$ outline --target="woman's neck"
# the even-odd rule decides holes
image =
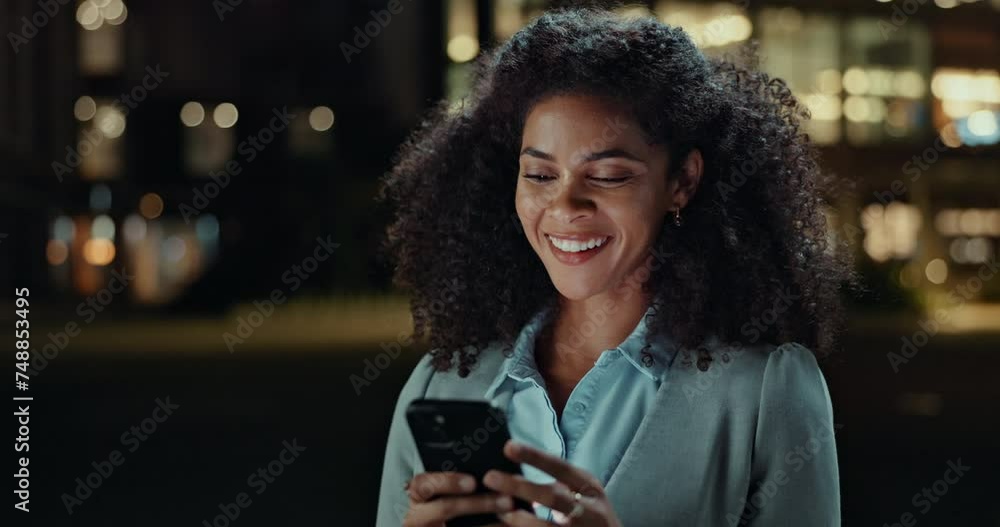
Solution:
[[[613,290],[582,300],[576,301],[560,297],[559,315],[553,322],[550,334],[551,340],[548,347],[554,361],[581,365],[589,369],[604,350],[616,348],[631,334],[649,307],[650,298],[641,292],[629,291],[625,294],[616,294]]]

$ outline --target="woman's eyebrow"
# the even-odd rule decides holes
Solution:
[[[525,147],[521,152],[521,156],[527,155],[549,161],[555,161],[555,158],[551,155],[531,147]]]
[[[587,162],[609,158],[624,158],[639,162],[643,162],[643,160],[636,156],[622,149],[616,149],[611,149],[598,152],[593,152],[584,157],[584,161]]]
[[[644,162],[640,158],[622,149],[615,148],[598,152],[591,152],[582,159],[583,162],[589,162],[602,159],[613,158],[624,158],[639,162]],[[526,147],[521,152],[522,156],[527,155],[549,161],[555,161],[555,158],[551,155],[531,147]]]

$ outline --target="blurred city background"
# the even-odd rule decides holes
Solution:
[[[16,322],[14,289],[29,287],[32,361],[32,518],[46,525],[229,525],[219,509],[247,491],[253,500],[232,523],[239,525],[292,524],[372,525],[389,416],[399,390],[424,347],[404,338],[410,327],[405,291],[396,291],[375,251],[387,214],[374,205],[377,184],[401,141],[436,99],[459,101],[468,87],[469,61],[549,7],[576,3],[527,0],[370,1],[186,0],[0,0],[0,27],[6,39],[0,72],[0,321],[8,328]],[[760,42],[762,69],[786,80],[812,113],[806,129],[820,148],[823,166],[844,178],[827,211],[833,236],[850,240],[868,291],[848,298],[851,316],[842,351],[822,361],[835,404],[845,525],[894,525],[912,518],[919,525],[1000,525],[995,499],[1000,425],[1000,269],[996,268],[1000,233],[1000,0],[872,0],[692,2],[656,1],[615,5],[625,16],[651,14],[684,28],[708,54],[724,53],[754,38]],[[247,477],[274,461],[293,439],[307,448],[259,494]],[[972,467],[924,510],[912,497],[942,478],[952,460]],[[83,500],[75,489],[117,448],[125,457]],[[167,397],[179,407],[140,442],[131,433]],[[371,362],[380,353],[397,353],[389,365]]]

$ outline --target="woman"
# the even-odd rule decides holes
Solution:
[[[396,259],[396,282],[411,289],[416,336],[428,336],[433,348],[417,365],[399,396],[386,449],[377,525],[441,526],[450,517],[496,511],[506,525],[642,526],[649,525],[839,525],[839,486],[830,397],[813,353],[829,354],[841,316],[836,295],[851,266],[828,245],[821,191],[825,182],[798,122],[806,113],[781,81],[725,60],[706,58],[683,31],[649,18],[625,19],[601,10],[571,9],[545,13],[477,63],[472,92],[456,110],[442,103],[405,145],[385,183],[383,198],[395,208],[386,248]],[[483,480],[493,493],[472,496],[472,476],[454,472],[424,472],[404,416],[409,401],[420,397],[487,400],[506,411],[512,438],[504,454],[524,467],[523,477],[492,470]],[[511,510],[511,496],[535,503],[535,514]]]

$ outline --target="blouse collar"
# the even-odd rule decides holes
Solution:
[[[498,374],[486,391],[485,397],[491,399],[507,378],[517,381],[533,380],[540,385],[544,385],[535,360],[535,345],[538,335],[550,321],[555,308],[554,303],[549,303],[537,311],[522,329],[515,341],[512,349],[502,364]],[[655,339],[647,344],[645,340],[650,331],[649,321],[656,311],[655,301],[646,311],[636,326],[623,342],[613,349],[621,354],[634,367],[652,381],[659,381],[670,366],[676,354],[676,348],[670,340],[665,338]]]

